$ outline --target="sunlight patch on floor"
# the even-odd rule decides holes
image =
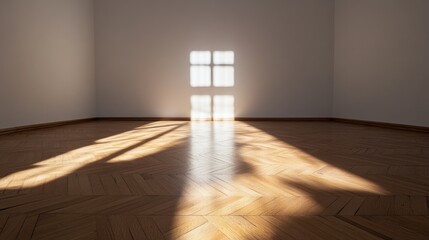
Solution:
[[[64,153],[48,159],[35,163],[32,168],[12,173],[0,179],[0,190],[24,189],[29,188],[36,187],[66,176],[92,164],[102,162],[108,163],[129,162],[156,154],[181,143],[181,140],[186,137],[187,132],[180,129],[186,122],[172,124],[164,126],[165,122],[159,122],[159,128],[155,122],[145,127],[152,127],[148,129],[138,129],[125,132],[109,137],[98,140],[95,144],[90,145]]]

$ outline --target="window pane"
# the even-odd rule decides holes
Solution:
[[[214,80],[213,85],[217,87],[230,87],[234,86],[234,67],[230,66],[215,66],[214,69]]]
[[[214,96],[213,117],[214,120],[234,120],[234,97],[230,95],[216,95],[218,96]]]
[[[191,66],[191,86],[194,87],[207,87],[211,86],[211,70],[209,66]]]
[[[214,60],[214,64],[234,64],[234,52],[232,51],[215,51],[213,56]]]
[[[191,96],[191,119],[194,120],[210,120],[211,118],[211,97],[208,95],[195,95]]]
[[[209,51],[192,51],[190,55],[190,62],[191,64],[202,65],[206,65],[211,64],[211,52]]]

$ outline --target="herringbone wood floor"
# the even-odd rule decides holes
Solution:
[[[429,134],[392,130],[354,125],[325,122],[142,122],[97,121],[9,135],[0,136],[0,239],[428,239],[429,233],[428,197],[429,193]]]

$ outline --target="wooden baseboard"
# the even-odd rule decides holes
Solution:
[[[54,127],[66,125],[99,120],[114,121],[190,121],[191,119],[187,117],[100,117],[96,118],[92,118],[63,121],[39,124],[23,126],[11,128],[4,129],[0,129],[0,135],[11,134],[21,132]],[[428,127],[400,124],[371,121],[339,118],[263,118],[243,117],[239,117],[234,120],[239,121],[274,121],[278,122],[287,121],[330,121],[362,125],[372,126],[392,129],[412,131],[419,132],[429,133],[429,127]]]
[[[97,117],[99,118],[95,118],[95,120],[116,121],[188,121],[192,120],[188,117]],[[331,121],[331,118],[263,118],[243,117],[238,117],[233,120],[238,121],[280,121],[278,122],[285,121]]]
[[[237,121],[272,121],[276,122],[289,121],[331,121],[331,118],[319,118],[313,117],[315,118],[310,117],[306,118],[292,118],[294,117],[286,118],[263,118],[245,117],[238,117],[234,119]]]
[[[346,123],[363,125],[380,127],[392,129],[413,131],[420,132],[429,132],[429,127],[416,126],[410,125],[399,124],[380,122],[359,120],[338,118],[327,118],[329,117],[321,118],[316,117],[300,118],[292,118],[294,117],[286,118],[277,118],[245,117],[237,117],[234,121],[267,121],[276,122],[299,121],[324,121],[328,122],[330,121]],[[192,120],[188,117],[101,117],[99,118],[94,118],[97,120],[120,121],[188,121]]]
[[[46,123],[29,125],[16,127],[4,129],[0,129],[0,135],[12,134],[15,133],[26,131],[36,130],[41,129],[54,127],[72,124],[81,123],[91,121],[95,118],[88,118],[86,119],[78,119],[74,120],[62,121]]]
[[[352,119],[336,118],[332,118],[332,121],[337,122],[347,123],[354,124],[372,126],[386,128],[399,130],[403,130],[419,132],[429,133],[429,127],[418,126],[401,124],[391,123],[373,121],[359,120]]]
[[[188,121],[192,120],[188,117],[98,117],[93,119],[95,120],[114,121]]]

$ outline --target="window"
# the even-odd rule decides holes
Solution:
[[[234,118],[234,97],[230,95],[215,95],[213,99],[213,120],[233,120]]]
[[[211,88],[216,91],[217,88],[223,88],[234,87],[235,83],[234,62],[234,51],[213,51],[213,55],[211,51],[192,51],[190,55],[190,85],[194,88]],[[191,98],[191,120],[234,120],[234,96],[230,95],[215,95],[212,100],[212,95],[193,95]]]
[[[235,83],[234,74],[234,51],[213,51],[213,62],[212,59],[212,55],[210,51],[192,51],[190,55],[191,73],[191,80],[190,82],[192,87],[208,87],[212,86],[219,87],[233,87]],[[213,78],[213,84],[212,81],[212,76]]]
[[[211,52],[209,51],[193,51],[190,56],[191,70],[191,86],[194,87],[210,87],[211,85]]]
[[[191,98],[191,119],[196,120],[211,120],[211,96],[209,95],[193,95]]]
[[[213,60],[214,64],[213,71],[214,72],[213,79],[213,85],[216,87],[233,87],[234,85],[234,66],[233,68],[234,60],[234,52],[230,51],[215,51],[213,55]]]

